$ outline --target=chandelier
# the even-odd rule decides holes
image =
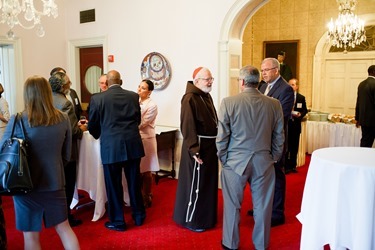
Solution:
[[[344,53],[347,53],[347,48],[350,47],[354,48],[357,45],[366,40],[365,32],[364,27],[364,21],[357,17],[354,13],[355,8],[358,0],[336,0],[339,5],[339,13],[338,17],[334,22],[332,18],[328,25],[328,37],[332,45],[338,48],[344,48]]]
[[[41,2],[35,3],[37,5],[37,9],[34,4],[34,0],[0,0],[0,23],[4,23],[8,25],[10,29],[7,33],[7,37],[12,40],[15,36],[13,30],[14,26],[18,25],[25,29],[32,29],[36,26],[36,33],[39,37],[43,37],[45,34],[44,28],[41,24],[41,17],[46,16],[50,16],[52,15],[55,19],[58,15],[58,9],[55,0],[38,0]]]

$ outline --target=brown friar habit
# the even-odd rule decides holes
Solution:
[[[181,109],[180,126],[183,139],[176,197],[173,219],[177,223],[185,227],[196,229],[206,229],[214,227],[217,221],[218,177],[218,161],[215,141],[217,133],[217,114],[210,94],[204,92],[195,86],[190,80],[187,84],[186,91],[181,101]],[[195,163],[193,156],[198,153],[203,162],[201,166]]]

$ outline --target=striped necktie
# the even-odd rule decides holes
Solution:
[[[271,88],[271,86],[272,85],[268,84],[266,89],[264,93],[264,95],[267,95],[269,92]]]

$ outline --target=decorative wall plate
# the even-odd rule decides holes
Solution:
[[[141,67],[141,75],[142,79],[149,79],[153,81],[154,85],[154,89],[162,89],[167,86],[170,80],[171,74],[171,70],[168,62],[164,56],[159,53],[155,52],[152,52],[145,56],[145,57],[142,62]]]

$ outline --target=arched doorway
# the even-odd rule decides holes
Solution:
[[[333,55],[329,53],[330,46],[327,42],[327,32],[321,36],[319,41],[316,45],[312,63],[312,80],[311,85],[308,90],[312,95],[311,102],[311,109],[329,112],[340,112],[349,114],[353,113],[354,98],[356,97],[356,87],[367,75],[367,68],[369,64],[374,64],[375,52],[350,52],[346,55],[338,53]],[[250,19],[258,10],[271,1],[249,0],[237,0],[224,18],[222,25],[219,44],[219,73],[220,79],[218,104],[225,97],[239,93],[237,79],[239,70],[242,65],[242,55],[243,33]],[[342,103],[340,98],[337,98],[337,92],[333,92],[331,86],[327,82],[331,81],[326,79],[332,76],[328,73],[332,67],[338,67],[342,66],[353,71],[341,70],[348,73],[346,76],[340,76],[341,79],[335,80],[342,86],[341,82],[346,81],[348,86],[341,92],[340,96],[346,93],[345,101],[346,105],[341,107],[332,101],[337,101]],[[366,25],[375,25],[375,14],[359,15],[361,19],[365,20]],[[336,93],[336,99],[330,98],[333,93]],[[353,83],[356,83],[355,88],[353,91]],[[340,61],[338,65],[336,61]]]
[[[242,66],[242,38],[244,29],[250,18],[264,5],[270,1],[254,0],[239,0],[234,3],[232,7],[228,12],[222,24],[220,38],[218,46],[219,48],[219,77],[220,81],[219,88],[219,97],[218,104],[225,97],[235,94],[239,92],[237,80],[239,70]]]

